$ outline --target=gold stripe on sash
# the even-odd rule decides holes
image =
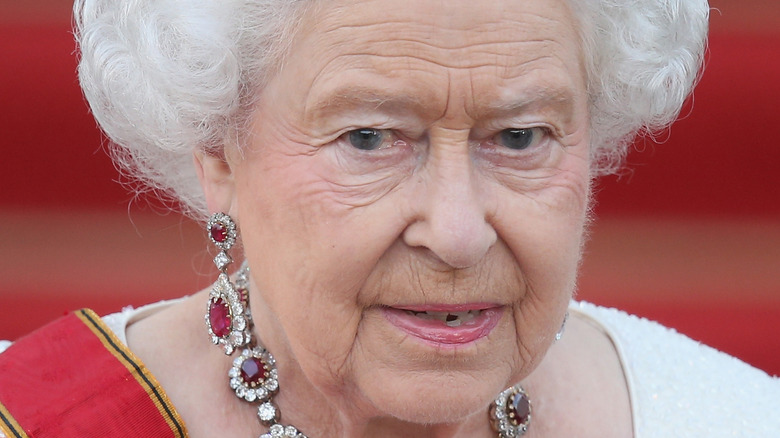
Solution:
[[[98,315],[88,309],[83,309],[76,312],[76,316],[94,333],[108,351],[128,369],[142,388],[146,391],[151,400],[157,408],[176,438],[187,438],[188,434],[184,423],[170,401],[168,397],[161,388],[159,383],[140,360],[118,339],[111,329],[106,326]]]
[[[29,438],[27,434],[11,415],[2,403],[0,403],[0,429],[7,438]]]

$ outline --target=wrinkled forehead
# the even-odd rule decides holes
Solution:
[[[459,93],[468,101],[481,98],[495,102],[522,91],[526,94],[544,93],[563,99],[568,95],[575,95],[585,88],[577,25],[565,0],[325,0],[306,12],[289,53],[291,71],[308,90],[306,107],[322,104],[325,99],[316,92],[342,88],[347,84],[357,89],[386,85],[397,90],[407,90],[416,101],[448,101]],[[435,76],[444,77],[449,86],[431,90],[426,79]]]
[[[579,52],[576,20],[572,16],[566,0],[325,0],[307,12],[299,28],[298,46],[317,47],[320,56],[372,54],[390,57],[417,56],[448,67],[467,67],[486,64],[502,66],[522,62],[524,54],[529,57],[563,54],[578,57]]]

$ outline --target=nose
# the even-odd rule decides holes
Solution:
[[[408,246],[425,248],[440,261],[453,268],[464,269],[476,265],[484,256],[497,239],[496,231],[489,222],[485,196],[480,191],[479,182],[468,149],[468,145],[464,143],[463,147],[443,148],[431,154],[424,168],[420,172],[412,202],[415,207],[415,220],[404,229],[403,237],[404,241]]]

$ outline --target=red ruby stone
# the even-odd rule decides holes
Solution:
[[[209,320],[212,330],[217,337],[224,338],[230,334],[232,323],[232,318],[228,306],[222,298],[215,299],[217,300],[212,300],[209,309]]]
[[[263,363],[259,358],[250,357],[243,361],[240,368],[241,376],[245,382],[251,385],[255,385],[262,381],[266,378],[266,371]]]
[[[226,227],[220,223],[216,223],[211,226],[210,230],[210,234],[212,238],[217,242],[221,243],[225,242],[228,233]]]
[[[511,417],[519,424],[523,424],[527,423],[530,415],[530,402],[527,396],[523,393],[515,393],[510,401],[509,412]]]

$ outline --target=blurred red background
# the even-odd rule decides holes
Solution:
[[[641,139],[630,156],[628,170],[599,182],[597,216],[582,272],[578,298],[647,316],[775,374],[780,374],[780,218],[780,142],[774,130],[780,126],[780,3],[772,0],[713,0],[712,29],[706,72],[681,121],[660,136],[661,144]],[[175,214],[164,214],[158,203],[137,199],[115,182],[120,178],[104,151],[104,140],[90,115],[77,84],[75,48],[70,30],[70,4],[61,1],[37,0],[24,2],[0,2],[0,81],[2,164],[0,175],[0,339],[13,339],[72,309],[89,306],[100,313],[186,294],[207,286],[214,277],[206,243],[199,226]]]

